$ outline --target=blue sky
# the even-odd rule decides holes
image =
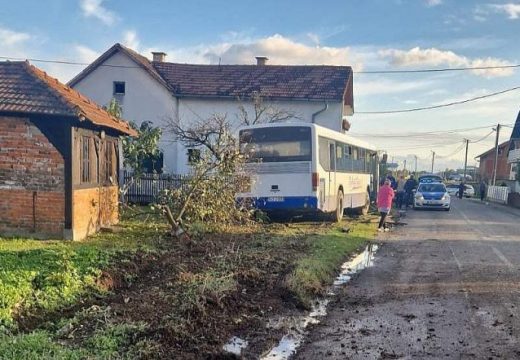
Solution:
[[[223,63],[254,63],[254,55],[268,55],[270,64],[320,64],[351,65],[356,70],[409,69],[504,65],[520,63],[518,36],[520,32],[520,0],[471,1],[467,0],[342,0],[302,1],[276,0],[179,1],[89,0],[26,0],[22,3],[3,0],[0,9],[0,56],[90,62],[116,42],[120,42],[148,56],[151,50],[161,50],[168,53],[167,61],[205,63],[216,62],[220,58]],[[462,165],[463,152],[452,153],[458,149],[463,136],[475,140],[489,133],[491,128],[457,134],[422,137],[369,137],[361,134],[400,135],[416,132],[478,127],[500,122],[505,124],[513,122],[520,107],[520,90],[491,99],[443,109],[405,114],[383,115],[355,114],[352,118],[352,132],[385,149],[399,161],[416,154],[421,158],[419,167],[427,167],[431,149],[439,153],[436,169]],[[520,69],[458,72],[454,73],[379,75],[355,74],[355,111],[400,109],[439,104],[486,94],[520,85]],[[81,70],[82,66],[34,63],[65,82]],[[492,146],[494,139],[492,134],[479,144],[470,144],[470,165],[474,164],[473,157]],[[510,129],[504,128],[502,140],[507,140]]]

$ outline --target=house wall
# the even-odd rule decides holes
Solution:
[[[65,220],[65,182],[64,157],[34,123],[27,118],[17,117],[0,117],[0,233],[11,235],[29,235],[35,237],[53,237],[62,238]]]
[[[241,101],[226,99],[209,99],[181,98],[179,101],[179,110],[178,114],[181,124],[188,124],[203,121],[211,117],[215,114],[224,115],[233,123],[235,132],[243,124],[239,115],[240,113],[239,108],[242,107],[247,111],[249,119],[254,119],[254,107],[251,101]],[[312,122],[312,115],[325,107],[325,102],[305,101],[264,101],[264,106],[269,108],[281,110],[293,113],[297,117],[286,121],[299,122]],[[341,131],[341,126],[343,111],[343,107],[342,102],[329,102],[327,110],[317,115],[315,119],[316,124],[339,131]],[[190,167],[188,163],[187,150],[179,145],[177,149],[176,168],[179,173],[188,173]]]
[[[124,66],[120,67],[99,66],[73,87],[101,105],[107,104],[113,97],[113,81],[124,81],[126,85],[126,94],[118,99],[123,107],[123,117],[127,120],[133,121],[139,124],[145,121],[151,121],[157,126],[163,126],[168,119],[179,119],[184,123],[192,123],[206,119],[214,114],[227,114],[228,118],[238,121],[239,106],[243,105],[252,115],[253,111],[253,104],[232,99],[176,98],[162,85],[124,54],[118,53],[106,60],[105,64]],[[186,148],[177,142],[165,132],[160,145],[164,152],[164,163],[166,172],[181,173],[189,173],[189,168]],[[311,122],[312,114],[324,108],[325,103],[320,101],[266,101],[264,105],[295,112],[303,121]],[[329,102],[329,108],[315,118],[317,124],[336,130],[341,130],[341,123],[344,112],[343,102]]]
[[[123,108],[123,118],[128,121],[133,121],[139,125],[146,121],[151,121],[157,126],[163,126],[165,119],[174,117],[176,109],[175,99],[167,89],[159,83],[127,56],[117,52],[104,63],[123,67],[99,66],[73,87],[102,106],[108,104],[112,98],[116,98]],[[165,136],[161,142],[161,147],[164,152],[166,171],[172,172],[176,171],[175,164],[176,150]],[[125,96],[113,96],[113,81],[125,81]]]
[[[497,165],[497,182],[500,180],[509,180],[511,173],[511,164],[508,164],[507,151],[507,147],[500,147]],[[490,153],[485,155],[480,158],[480,173],[481,179],[486,179],[491,181],[493,177],[493,172],[495,157],[495,152]]]

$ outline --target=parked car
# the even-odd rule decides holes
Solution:
[[[427,174],[419,176],[418,181],[420,183],[441,183],[443,182],[443,178],[440,176],[432,174]]]
[[[446,187],[447,191],[450,195],[451,196],[457,196],[459,189],[459,185],[457,184],[447,184]]]
[[[465,197],[469,198],[474,196],[475,194],[475,190],[472,185],[465,184],[464,192],[463,193],[464,197]]]
[[[433,209],[442,209],[446,211],[449,211],[451,207],[451,197],[447,190],[446,186],[442,183],[420,183],[418,188],[415,194],[413,208],[416,209],[428,208]]]
[[[450,184],[446,185],[447,192],[452,196],[457,196],[459,191],[459,185],[457,184]],[[468,185],[467,183],[464,187],[464,191],[463,196],[469,198],[474,196],[475,195],[475,191],[472,185]]]

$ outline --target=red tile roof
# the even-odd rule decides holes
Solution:
[[[86,120],[96,125],[113,129],[128,135],[137,135],[136,131],[130,127],[128,123],[112,116],[98,105],[75,90],[51,77],[41,70],[31,65],[27,62],[0,62],[0,113],[44,114],[68,116]]]
[[[120,44],[115,44],[67,84],[74,86],[119,50],[126,54],[140,67],[146,71],[176,96],[211,97],[225,97],[229,98],[248,97],[259,94],[263,97],[275,99],[306,100],[329,100],[338,101],[345,100],[346,104],[353,106],[352,85],[352,69],[348,66],[334,66],[310,65],[306,66],[274,65],[259,66],[255,65],[211,65],[183,64],[163,62],[151,62],[147,58]]]
[[[176,96],[227,97],[251,97],[254,93],[266,98],[281,99],[312,100],[333,100],[342,101],[352,74],[351,68],[347,66],[305,66],[271,65],[262,66],[252,65],[196,65],[159,62],[152,62],[153,66],[168,84]]]

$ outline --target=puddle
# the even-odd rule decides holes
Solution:
[[[239,356],[241,355],[243,350],[248,346],[248,342],[240,338],[236,337],[232,337],[227,344],[224,345],[223,350],[226,352]]]
[[[278,323],[291,322],[292,324],[286,327],[292,330],[283,336],[277,346],[272,349],[267,355],[261,357],[262,360],[285,360],[295,353],[297,349],[303,341],[306,334],[306,329],[309,324],[316,324],[320,322],[319,318],[327,315],[327,306],[330,301],[330,297],[335,295],[334,289],[342,286],[351,280],[352,276],[364,269],[373,265],[375,254],[379,246],[375,244],[371,244],[366,247],[364,251],[352,259],[342,265],[340,273],[334,282],[332,287],[328,291],[328,298],[320,299],[316,301],[308,315],[296,318],[283,320]]]

